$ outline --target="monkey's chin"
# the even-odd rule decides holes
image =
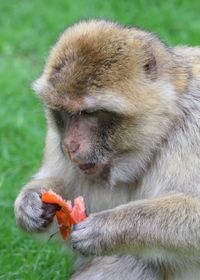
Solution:
[[[102,172],[104,168],[104,166],[96,163],[86,163],[84,164],[79,164],[78,166],[82,173],[86,174],[87,175],[99,175],[101,172],[102,174]]]

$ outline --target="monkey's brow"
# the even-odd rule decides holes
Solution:
[[[45,109],[46,108],[50,110],[60,111],[64,111],[70,113],[78,113],[72,110],[67,109],[65,106],[55,105],[45,105]]]
[[[90,107],[86,106],[82,106],[82,108],[78,109],[75,110],[75,109],[68,107],[60,105],[54,104],[56,105],[50,104],[45,104],[45,107],[50,110],[64,111],[72,114],[77,114],[77,115],[82,113],[83,112],[88,112],[105,111],[109,111],[105,109],[98,106]]]
[[[71,116],[79,115],[84,114],[93,114],[102,112],[103,113],[111,114],[117,116],[121,118],[128,117],[126,116],[128,115],[124,114],[111,110],[106,109],[108,108],[96,107],[96,106],[92,108],[93,107],[84,107],[80,110],[71,110],[63,106],[47,106],[45,107],[51,111],[56,111],[65,112],[65,113],[70,115]]]

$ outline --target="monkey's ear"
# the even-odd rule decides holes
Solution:
[[[145,51],[145,59],[143,67],[145,72],[147,76],[148,77],[152,80],[156,80],[157,76],[157,64],[155,55],[151,52],[151,48],[149,51],[149,49]]]

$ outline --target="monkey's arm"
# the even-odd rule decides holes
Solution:
[[[123,252],[130,253],[139,252],[143,249],[160,249],[175,252],[179,250],[182,252],[191,252],[199,251],[200,247],[200,199],[180,194],[173,194],[158,198],[134,202],[106,211],[89,216],[90,217],[77,226],[72,234],[72,239],[73,247],[85,254],[103,254],[111,252]]]

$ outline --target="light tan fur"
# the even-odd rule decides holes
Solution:
[[[48,127],[43,163],[41,168],[33,180],[24,187],[16,200],[15,211],[17,222],[26,230],[34,232],[44,230],[46,223],[39,194],[45,189],[53,189],[67,199],[72,199],[79,195],[83,195],[89,216],[85,221],[76,226],[71,238],[72,246],[84,254],[93,255],[111,255],[104,257],[98,257],[82,266],[72,279],[82,280],[121,279],[163,279],[167,280],[186,279],[199,279],[200,271],[200,49],[188,47],[167,48],[155,35],[136,28],[126,28],[111,22],[91,20],[79,23],[67,29],[51,51],[42,76],[35,82],[34,87],[44,104]],[[71,111],[74,115],[86,109],[111,111],[113,113],[122,115],[120,122],[108,137],[109,144],[115,149],[115,153],[109,160],[109,177],[83,175],[74,163],[61,150],[61,136],[51,115],[51,109]],[[45,218],[52,218],[52,211]]]

